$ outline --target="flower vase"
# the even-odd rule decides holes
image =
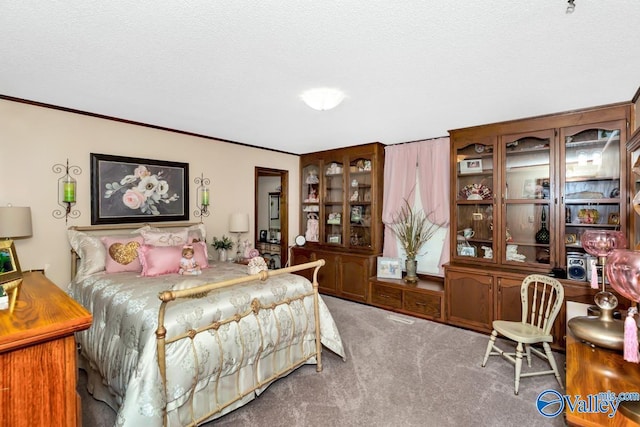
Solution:
[[[219,261],[222,262],[227,262],[227,253],[226,249],[220,249],[218,250],[219,254]]]
[[[417,283],[418,279],[417,274],[417,260],[414,258],[407,258],[405,263],[406,271],[406,275],[404,279],[405,282],[410,283]]]

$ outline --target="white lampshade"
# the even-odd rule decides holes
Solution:
[[[322,87],[320,88],[309,89],[302,93],[301,97],[305,104],[316,110],[323,111],[332,109],[336,107],[345,99],[345,95],[341,90],[333,88]]]
[[[32,236],[32,224],[30,207],[17,207],[9,206],[7,207],[0,207],[0,238],[7,238],[28,237]]]
[[[249,231],[249,215],[241,213],[235,213],[231,215],[229,223],[229,231],[235,233],[243,233]]]

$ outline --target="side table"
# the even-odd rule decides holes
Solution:
[[[621,392],[640,392],[640,365],[624,361],[623,355],[619,352],[591,346],[581,342],[572,335],[571,331],[567,329],[566,346],[566,394],[573,398],[578,394],[584,399],[589,395],[597,395],[601,393],[612,392],[617,394]],[[565,411],[567,423],[572,426],[638,426],[639,424],[624,415],[619,408],[614,417],[610,418],[604,413],[572,412],[565,407]]]
[[[89,328],[92,321],[91,314],[41,273],[32,272],[24,274],[13,312],[6,310],[0,311],[0,425],[16,427],[51,426],[81,426],[81,403],[76,390],[77,382],[76,346],[74,333]]]

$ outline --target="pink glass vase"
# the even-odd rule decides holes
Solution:
[[[605,268],[608,264],[608,255],[617,249],[626,247],[626,239],[623,232],[610,230],[588,230],[583,233],[581,240],[584,250],[593,256],[597,257],[602,268],[602,289],[595,295],[594,300],[599,309],[599,316],[578,316],[569,320],[568,326],[576,337],[595,346],[616,350],[622,350],[624,345],[624,322],[613,318],[613,312],[618,303],[618,299],[613,293],[606,290]],[[594,276],[596,287],[597,289],[597,278]]]
[[[606,273],[611,285],[619,294],[632,301],[640,302],[640,252],[627,250],[622,250],[618,249],[611,252],[607,259],[606,269]]]
[[[599,258],[608,256],[611,251],[626,247],[626,239],[625,235],[622,231],[604,230],[587,230],[582,235],[581,240],[584,250],[590,254]]]

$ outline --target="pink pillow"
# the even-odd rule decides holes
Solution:
[[[106,250],[106,256],[105,269],[106,273],[113,273],[130,271],[135,272],[140,272],[142,268],[138,256],[138,249],[143,244],[143,240],[141,236],[132,237],[112,236],[104,236],[101,240]]]
[[[182,254],[183,246],[162,246],[142,245],[139,250],[141,265],[142,263],[142,276],[157,276],[166,274],[177,273],[179,269],[179,265]],[[194,251],[194,258],[201,269],[208,268],[206,245],[202,242],[196,242],[192,244]]]

